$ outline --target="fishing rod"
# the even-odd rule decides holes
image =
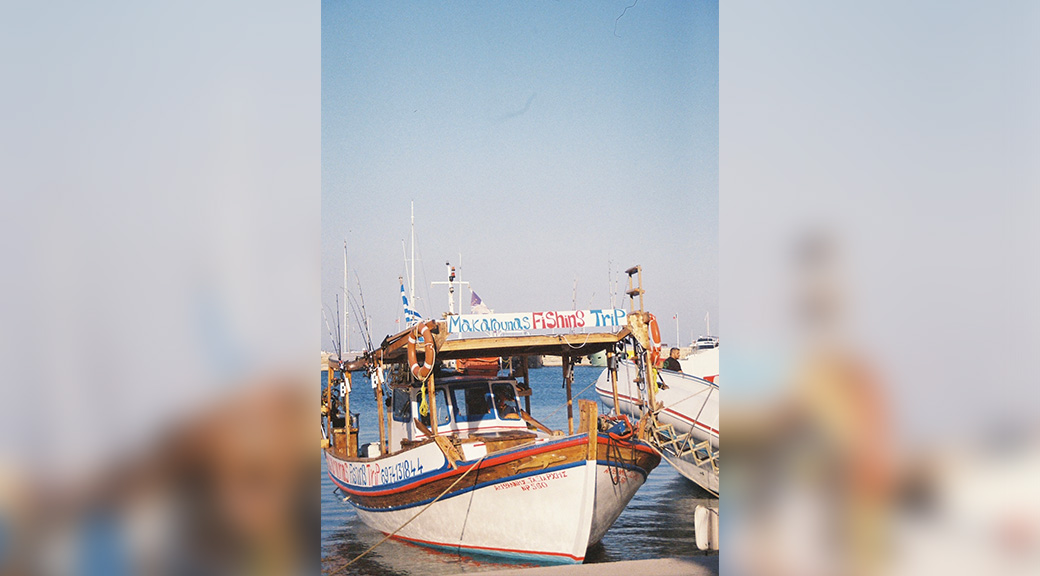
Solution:
[[[342,338],[342,326],[340,322],[339,294],[336,294],[336,322],[337,326],[336,331],[336,337],[338,341],[339,354],[342,361],[346,361],[344,353]]]
[[[336,347],[335,337],[333,336],[331,328],[328,321],[325,307],[323,305],[322,309],[322,313],[323,319],[326,325],[330,338],[332,341],[334,349],[337,351],[337,355],[342,355]]]
[[[349,294],[350,299],[350,305],[355,315],[355,319],[362,337],[365,341],[366,349],[366,353],[370,352],[372,348],[371,341],[367,334],[363,324],[362,317],[357,300],[353,294]]]
[[[371,335],[368,330],[369,318],[366,311],[362,287],[360,281],[360,277],[355,269],[355,278],[356,282],[357,282],[361,305],[361,310],[365,320],[366,330],[366,336],[368,341],[369,349],[371,349]]]

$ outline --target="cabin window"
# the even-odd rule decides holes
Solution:
[[[513,386],[509,383],[505,382],[500,382],[492,385],[492,389],[494,394],[496,410],[499,418],[510,419],[520,419],[519,410]]]
[[[411,398],[408,389],[393,389],[393,420],[400,422],[409,423],[411,420]]]
[[[490,417],[491,412],[490,391],[485,383],[484,385],[452,388],[456,421],[460,422],[469,421],[478,421]]]
[[[450,420],[450,410],[446,393],[447,392],[443,389],[436,389],[436,406],[438,418],[438,425],[448,424]]]
[[[438,417],[437,421],[438,425],[447,424],[450,420],[450,411],[447,397],[445,389],[441,388],[436,390],[436,409]],[[430,426],[430,420],[428,415],[424,416],[421,416],[420,419],[425,425]],[[417,396],[416,402],[421,402],[421,396]]]

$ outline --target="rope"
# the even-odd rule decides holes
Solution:
[[[561,338],[568,347],[572,349],[579,349],[585,346],[593,333],[586,333],[585,338],[582,344],[576,346],[572,345],[566,335],[561,336]]]
[[[419,406],[419,412],[421,416],[429,416],[429,408],[427,400],[426,386],[423,386],[420,388],[421,392],[421,398]]]
[[[433,500],[402,525],[363,552],[346,564],[327,574],[331,576],[340,572],[359,560],[380,545],[395,535],[449,492],[472,471],[479,467],[480,463],[488,456],[486,454],[480,458],[446,489]]]

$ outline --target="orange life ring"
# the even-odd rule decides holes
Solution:
[[[659,326],[656,317],[651,313],[649,316],[649,321],[648,325],[651,339],[652,347],[659,349],[661,345],[661,338]]]
[[[409,335],[407,351],[411,374],[418,380],[425,380],[433,370],[435,357],[435,352],[434,341],[428,325],[424,324],[418,324]],[[424,363],[420,366],[417,359],[416,345],[419,337],[423,337],[425,350],[424,355]]]
[[[649,316],[648,326],[651,346],[650,353],[651,364],[655,367],[660,359],[661,339],[659,325],[655,316],[651,313]]]

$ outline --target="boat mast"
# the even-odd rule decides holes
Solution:
[[[341,350],[341,361],[346,361],[346,357],[350,351],[349,338],[349,318],[348,291],[348,271],[347,248],[347,243],[344,239],[344,304],[343,341],[344,345]]]
[[[414,201],[411,201],[411,215],[410,238],[411,247],[410,270],[409,302],[411,306],[415,307],[414,284],[415,277],[414,266],[415,259],[414,258]]]
[[[454,315],[454,290],[455,268],[451,266],[449,262],[445,262],[449,272],[448,281],[448,302],[449,306],[448,315]],[[461,306],[460,311],[461,313]]]

